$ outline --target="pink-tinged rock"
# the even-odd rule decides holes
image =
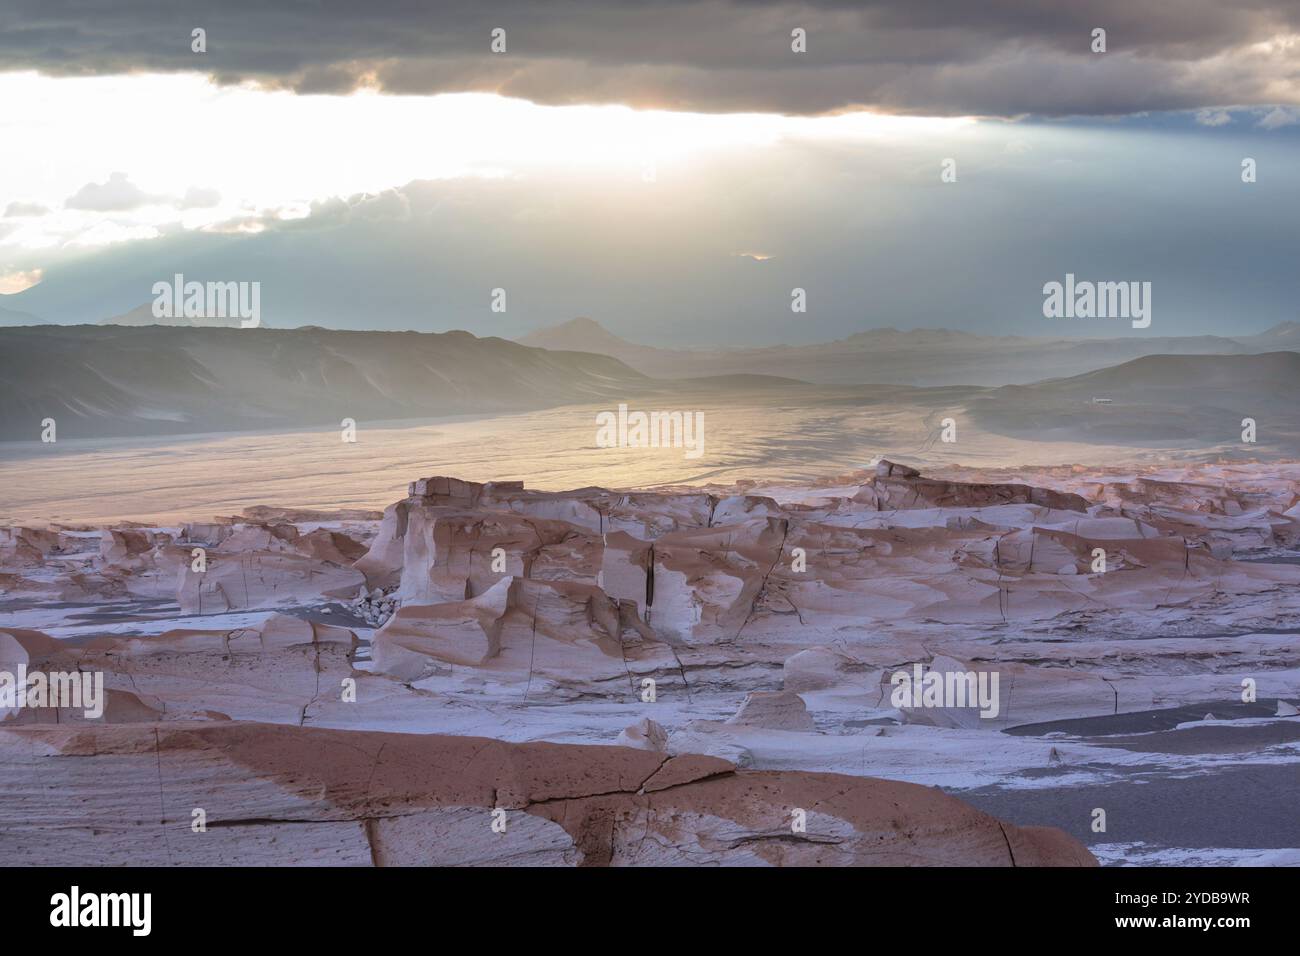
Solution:
[[[777,730],[812,732],[815,728],[814,722],[803,700],[798,694],[787,691],[754,691],[747,695],[736,714],[729,718],[725,723]]]
[[[668,733],[664,728],[654,721],[648,718],[644,718],[635,724],[624,729],[615,741],[616,745],[658,752],[665,752],[668,740]]]
[[[60,642],[42,632],[31,629],[7,628],[0,630],[0,669],[15,674],[20,667],[34,669],[46,660],[56,660],[64,647]]]
[[[711,524],[716,525],[732,524],[747,521],[755,518],[784,517],[786,512],[771,497],[759,496],[739,495],[724,498],[718,501],[711,517]]]
[[[880,510],[942,507],[953,508],[988,507],[993,505],[1027,503],[1059,510],[1086,512],[1089,503],[1079,495],[1016,483],[967,483],[924,478],[915,470],[883,460],[878,466],[876,476],[854,496],[854,501],[870,505]]]
[[[190,522],[182,525],[182,532],[179,540],[183,543],[214,547],[219,545],[234,532],[233,524],[226,522]]]
[[[206,570],[195,572],[191,548],[185,547],[164,549],[161,560],[175,576],[177,601],[186,613],[208,614],[306,604],[328,599],[342,600],[354,598],[365,583],[364,575],[354,568],[308,557],[291,550],[230,551],[230,538],[220,550],[206,552]]]
[[[815,646],[799,652],[786,659],[783,664],[783,690],[795,693],[833,689],[845,686],[861,678],[861,672],[865,669],[846,654],[824,646]]]
[[[1060,831],[1013,827],[931,787],[838,774],[733,770],[722,761],[618,747],[507,743],[484,738],[346,731],[210,720],[194,723],[6,727],[0,730],[0,764],[26,768],[39,758],[41,772],[0,774],[0,854],[15,866],[47,861],[52,836],[93,830],[96,839],[63,841],[60,860],[67,865],[264,864],[407,865],[848,865],[1087,866],[1097,862],[1083,846]],[[209,830],[198,840],[190,831],[193,807],[204,807]],[[796,808],[806,812],[806,833],[791,828]],[[496,809],[504,810],[505,833],[491,830]]]
[[[352,566],[364,575],[367,588],[393,589],[400,583],[403,566],[407,520],[413,505],[410,499],[404,499],[386,508],[378,530],[365,555],[355,561]]]
[[[436,476],[414,480],[408,487],[408,497],[418,498],[436,499],[438,504],[452,504],[457,506],[474,507],[484,488],[483,484],[450,477]],[[522,491],[522,483],[519,486]]]
[[[234,526],[228,536],[219,544],[218,551],[229,553],[252,552],[256,551],[282,553],[297,552],[295,545],[300,533],[294,525],[282,523],[276,524],[247,523]]]
[[[753,615],[769,575],[780,561],[788,527],[786,519],[757,519],[743,524],[675,532],[655,542],[653,596],[650,622],[655,631],[669,640],[713,643],[737,638]]]
[[[482,665],[499,653],[501,632],[506,612],[517,603],[520,588],[517,579],[506,576],[477,597],[437,604],[404,604],[375,635],[372,647],[372,659],[377,670],[404,681],[418,680],[436,670],[439,664]]]
[[[652,548],[649,544],[634,538],[625,532],[607,532],[602,539],[601,562],[597,585],[615,600],[627,600],[634,603],[640,615],[644,617],[650,592],[650,572]]]
[[[12,670],[20,662],[30,670],[102,672],[107,690],[131,692],[149,707],[160,711],[165,721],[199,714],[205,719],[225,719],[229,713],[239,717],[299,722],[312,716],[322,703],[340,700],[342,679],[355,676],[349,661],[358,644],[351,630],[271,613],[255,625],[227,630],[176,629],[151,637],[104,636],[74,643],[61,642],[34,630],[0,630],[0,669]],[[115,709],[116,719],[127,720],[140,713],[130,707]]]
[[[716,499],[708,494],[676,494],[637,492],[614,497],[608,505],[605,530],[622,530],[641,540],[653,540],[675,531],[709,527]]]
[[[415,507],[408,509],[403,544],[402,568],[397,596],[404,604],[458,601],[484,592],[506,576],[529,577],[534,561],[546,566],[564,563],[566,555],[571,559],[577,542],[587,535],[567,525],[498,512],[464,512],[433,508]],[[599,568],[598,538],[589,535],[589,543],[577,545],[577,568],[564,576],[577,576],[593,584]],[[494,552],[497,548],[504,563],[500,570],[494,568]],[[557,548],[556,552],[542,554],[546,547]]]
[[[60,538],[57,532],[40,529],[21,527],[0,527],[0,568],[14,569],[38,567],[44,564],[46,556],[60,549]]]
[[[129,529],[125,530],[105,529],[102,533],[99,554],[105,564],[121,564],[134,563],[150,554],[157,545],[171,543],[170,536],[146,530]]]
[[[875,467],[875,476],[882,478],[914,479],[920,477],[921,472],[914,468],[889,461],[882,458]]]
[[[153,723],[165,719],[163,702],[155,698],[144,698],[130,691],[106,687],[103,692],[102,711],[98,716],[87,716],[86,707],[73,706],[16,708],[7,712],[7,716],[0,716],[0,723],[5,726],[91,724]]]
[[[1115,688],[1097,674],[1060,667],[1041,667],[1014,662],[960,660],[947,655],[935,655],[923,668],[924,673],[937,673],[954,697],[940,700],[940,706],[906,706],[900,708],[907,722],[931,726],[994,731],[1006,727],[1052,720],[1066,714],[1080,717],[1112,714],[1117,711]],[[891,681],[895,673],[915,674],[911,664],[883,674],[885,696],[892,704],[897,685]]]

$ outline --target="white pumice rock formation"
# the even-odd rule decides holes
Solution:
[[[922,862],[996,861],[1012,842],[1017,860],[1088,861],[1059,833],[1048,850],[1016,846],[1012,823],[1053,823],[1092,843],[1086,820],[1056,816],[1071,786],[1291,766],[1300,731],[1293,710],[1300,693],[1300,469],[1278,464],[1184,466],[1177,469],[946,469],[933,477],[885,460],[872,470],[819,482],[678,489],[533,491],[519,483],[422,478],[381,514],[264,510],[170,527],[0,528],[0,667],[102,672],[108,694],[104,719],[87,722],[70,708],[0,712],[0,749],[31,771],[78,788],[100,775],[121,787],[90,812],[134,820],[151,786],[156,824],[159,753],[168,801],[208,799],[232,820],[208,844],[183,844],[180,815],[165,830],[173,861],[260,862],[280,847],[301,862],[904,862],[907,839],[875,797],[826,813],[807,804],[838,788],[813,777],[842,773],[883,794],[881,778],[926,786],[896,792],[913,801],[938,786],[974,801],[1016,800],[1003,835],[943,803],[951,822],[924,824]],[[572,754],[595,782],[617,765],[624,776],[609,789],[529,778],[527,797],[507,807],[521,842],[478,845],[494,793],[510,793],[520,755],[541,742]],[[894,702],[897,674],[998,678],[996,715],[951,700]],[[492,738],[482,778],[464,793],[389,761],[427,758],[443,768],[467,738]],[[383,785],[368,795],[345,775],[361,771],[324,746],[363,753]],[[165,863],[165,844],[134,851],[111,834],[106,857]],[[671,769],[684,779],[663,789],[676,802],[650,812],[648,780]],[[0,849],[29,852],[13,818],[0,810]],[[790,840],[785,814],[798,805],[809,811],[808,841]],[[275,771],[273,758],[305,762],[298,783]],[[9,792],[23,809],[37,798],[18,777]],[[36,828],[67,823],[55,807]],[[866,831],[888,849],[867,852]],[[1220,803],[1241,790],[1225,782]]]

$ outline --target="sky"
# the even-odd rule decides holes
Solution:
[[[7,0],[0,12],[0,133],[0,171],[0,309],[58,322],[95,322],[149,303],[158,280],[259,281],[265,325],[452,330],[507,337],[583,315],[647,345],[821,342],[875,327],[950,328],[994,334],[1099,335],[1248,334],[1297,317],[1294,222],[1300,185],[1300,3],[1210,2],[769,3],[267,3],[122,0],[92,16],[72,0]],[[1152,283],[1152,325],[1139,331],[1114,320],[1044,318],[1042,285],[1065,278]],[[804,289],[807,312],[791,311],[793,289]],[[1255,182],[1242,182],[1244,161],[1253,160]]]

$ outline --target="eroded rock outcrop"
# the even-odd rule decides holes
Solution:
[[[617,493],[591,488],[552,493],[526,491],[519,482],[481,484],[433,477],[413,483],[409,497],[389,508],[369,552],[355,566],[384,587],[378,598],[386,622],[375,638],[378,669],[407,681],[469,666],[489,670],[493,680],[577,693],[635,693],[640,675],[689,681],[692,671],[742,687],[746,660],[777,665],[799,652],[874,622],[895,627],[918,622],[971,625],[1044,624],[1072,615],[1151,614],[1173,602],[1188,609],[1212,600],[1225,580],[1240,594],[1267,594],[1300,579],[1295,568],[1226,561],[1216,554],[1203,524],[1190,536],[1165,513],[1149,509],[1118,513],[1079,494],[1010,481],[931,481],[912,469],[885,460],[852,498],[823,496],[785,504],[766,494]],[[906,662],[907,648],[856,664],[859,674]],[[1199,511],[1183,514],[1184,524],[1225,519]],[[1105,484],[1089,491],[1093,498],[1109,499]],[[1160,501],[1177,498],[1162,488]]]
[[[350,660],[358,642],[352,630],[276,614],[267,614],[256,623],[227,630],[177,628],[152,636],[104,636],[74,643],[59,641],[37,631],[16,629],[0,630],[0,669],[14,670],[18,664],[30,670],[100,672],[110,693],[128,692],[164,719],[187,719],[198,714],[301,723],[312,718],[320,707],[340,700],[343,679],[355,677]],[[133,720],[144,714],[121,699],[114,720]]]
[[[1089,503],[1079,495],[1015,483],[967,483],[923,478],[918,471],[882,459],[872,480],[861,488],[853,500],[884,510],[940,507],[957,508],[975,508],[1006,504],[1031,504],[1053,509],[1085,512]]]
[[[326,599],[353,599],[365,586],[365,575],[350,565],[365,554],[361,545],[344,534],[321,529],[302,535],[293,525],[246,525],[238,526],[205,551],[200,567],[196,569],[194,548],[187,544],[161,549],[157,560],[175,576],[177,601],[185,612],[203,614],[298,605]]]
[[[0,535],[0,664],[104,672],[106,715],[89,723],[71,707],[4,715],[14,732],[122,729],[126,737],[96,736],[84,766],[107,779],[139,773],[167,798],[226,808],[207,845],[173,844],[174,860],[256,860],[279,844],[311,860],[498,862],[832,862],[861,851],[858,824],[809,816],[809,845],[771,818],[809,772],[845,771],[978,791],[1024,772],[1059,774],[1062,788],[1157,762],[1182,773],[1208,747],[1216,771],[1259,750],[1276,767],[1299,734],[1290,708],[1300,697],[1300,570],[1288,549],[1300,539],[1300,465],[1115,471],[1070,467],[1002,471],[949,468],[933,479],[887,461],[879,469],[808,483],[630,491],[529,491],[520,483],[423,479],[382,515],[341,516],[272,507],[178,528],[13,528]],[[479,845],[493,801],[476,794],[464,804],[420,803],[397,777],[392,814],[356,796],[354,783],[302,773],[316,787],[307,797],[250,757],[222,764],[230,747],[251,754],[253,742],[200,735],[196,751],[171,729],[236,721],[340,729],[626,745],[663,764],[648,777],[551,788],[559,796],[501,805],[524,842]],[[895,703],[891,677],[916,669],[955,681],[998,677],[997,715],[947,700]],[[639,800],[657,791],[684,798],[715,779],[733,781],[700,804],[684,803],[652,821]],[[70,744],[24,736],[28,767],[42,771]],[[397,755],[426,758],[365,737],[366,775]],[[502,793],[514,785],[514,758],[495,764],[496,745],[481,752]],[[1065,800],[1015,819],[1049,819],[1087,839],[1083,819],[1050,816]],[[776,774],[780,788],[749,789],[757,777],[727,769],[691,776],[717,765]],[[231,808],[227,793],[248,791],[264,819]],[[352,747],[346,735],[307,738],[316,749]],[[267,753],[299,745],[266,733]],[[1241,702],[1245,679],[1257,682],[1258,702]],[[904,847],[904,836],[882,829],[882,846]],[[180,775],[157,777],[176,749]],[[207,557],[205,571],[192,571],[196,547]]]

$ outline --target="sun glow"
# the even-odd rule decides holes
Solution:
[[[579,176],[661,181],[697,162],[736,151],[750,153],[792,140],[876,141],[949,133],[971,120],[903,117],[862,112],[815,118],[760,114],[699,114],[636,110],[620,106],[545,106],[489,94],[395,96],[364,90],[345,96],[305,96],[246,85],[224,87],[193,74],[53,78],[31,73],[0,75],[0,101],[6,102],[0,136],[25,148],[4,151],[1,202],[45,206],[46,215],[6,220],[0,245],[30,249],[127,241],[170,230],[246,231],[258,217],[289,218],[328,198],[380,192],[420,179]],[[68,201],[89,183],[109,197],[88,208]],[[118,198],[108,187],[125,185],[130,189]]]
[[[35,286],[41,281],[43,274],[41,268],[23,271],[17,271],[4,274],[0,274],[0,294],[14,294]]]

